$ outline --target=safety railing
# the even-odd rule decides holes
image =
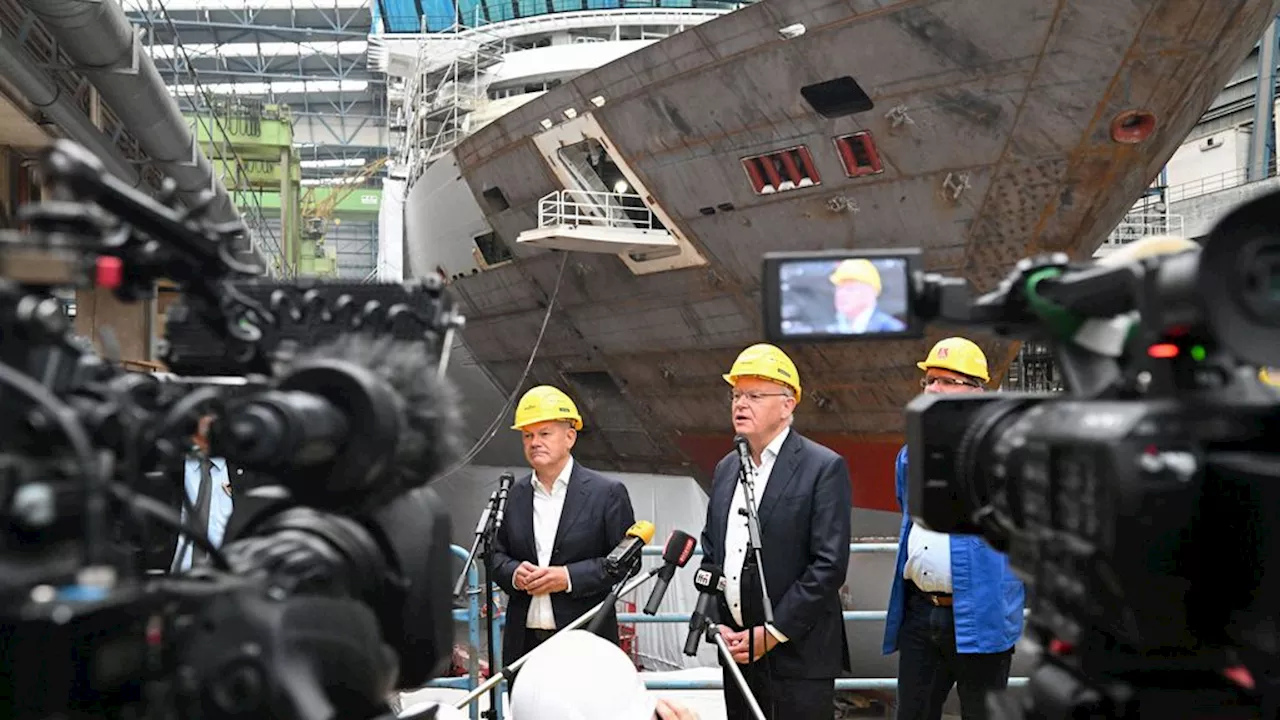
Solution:
[[[1105,245],[1115,246],[1122,245],[1150,236],[1161,235],[1181,235],[1184,228],[1184,221],[1182,215],[1162,213],[1160,214],[1130,214],[1125,217],[1108,236]]]
[[[582,225],[621,228],[637,230],[663,230],[653,214],[639,194],[578,190],[562,190],[548,194],[539,201],[539,228]]]
[[[1248,182],[1247,170],[1243,168],[1237,168],[1195,180],[1169,186],[1165,191],[1165,202],[1173,203],[1244,185]]]
[[[467,570],[469,610],[455,609],[452,614],[455,620],[469,622],[468,636],[472,648],[468,676],[440,678],[429,683],[427,687],[464,689],[469,691],[478,685],[478,650],[480,646],[480,594],[484,591],[478,580],[478,574],[474,562]],[[642,676],[647,688],[653,690],[710,690],[723,688],[722,678],[692,679],[665,679]],[[835,690],[891,690],[897,687],[897,678],[836,678]],[[691,613],[658,613],[654,615],[639,613],[618,613],[618,623],[689,623]],[[850,554],[897,553],[898,545],[893,543],[850,543]],[[844,621],[884,621],[888,611],[855,610],[842,612]],[[504,614],[494,618],[495,651],[496,657],[501,658],[500,643]],[[644,556],[662,556],[663,546],[646,546],[643,551]],[[474,720],[479,718],[479,698],[470,705],[470,717]],[[458,546],[451,546],[452,553],[466,561],[468,551]],[[1015,677],[1009,679],[1009,685],[1013,687],[1025,685],[1028,678]],[[501,663],[490,659],[489,664],[490,673],[501,670]],[[497,707],[497,718],[502,719],[502,707]],[[693,553],[696,557],[703,552],[699,546]],[[498,600],[495,592],[495,607]]]

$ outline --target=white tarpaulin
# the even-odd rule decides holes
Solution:
[[[404,204],[407,184],[402,180],[390,178],[383,178],[383,188],[381,204],[379,211],[377,254],[377,281],[382,282],[402,282],[404,278],[403,258],[404,238]]]

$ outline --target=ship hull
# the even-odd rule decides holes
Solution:
[[[1276,0],[1201,2],[1190,0],[1078,0],[1055,3],[979,0],[815,4],[766,0],[678,34],[568,82],[477,131],[452,152],[449,173],[469,186],[468,203],[513,256],[468,274],[411,260],[410,274],[446,273],[469,320],[463,336],[475,360],[506,394],[544,383],[562,387],[577,401],[587,426],[577,449],[585,462],[606,470],[693,475],[705,483],[714,459],[728,450],[724,373],[740,349],[761,339],[760,256],[766,251],[897,246],[922,246],[927,269],[967,276],[978,288],[990,288],[1023,256],[1049,250],[1089,256],[1161,169],[1280,7]],[[849,458],[859,507],[893,508],[891,460],[903,433],[902,407],[918,392],[916,363],[945,331],[930,329],[921,340],[787,346],[806,386],[795,427]],[[565,169],[555,154],[559,138],[586,119],[681,246],[679,262],[641,261],[611,254],[549,252],[516,240],[539,225],[539,200],[567,186]],[[753,155],[804,146],[819,182],[783,192],[758,193],[743,160]],[[831,118],[814,112],[797,89],[851,72],[875,106],[870,110]],[[876,171],[855,174],[841,154],[839,139],[865,132],[875,138]],[[998,380],[1017,347],[975,330]],[[408,243],[426,247],[432,218],[407,226]],[[783,38],[778,28],[805,25],[802,36]],[[434,220],[456,224],[457,203]]]

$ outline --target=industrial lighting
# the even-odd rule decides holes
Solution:
[[[613,188],[616,194],[621,194],[626,193],[630,188],[629,183],[624,179],[620,179],[615,182]]]
[[[576,109],[572,108],[568,108],[563,111],[563,113],[566,118],[571,120],[575,118],[577,115]]]
[[[545,118],[540,121],[540,125],[545,129],[550,130],[553,126],[553,122],[549,118]]]
[[[602,107],[606,101],[603,95],[598,95],[590,99],[590,102],[596,107]]]

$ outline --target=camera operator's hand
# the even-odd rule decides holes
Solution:
[[[698,720],[698,715],[686,707],[675,702],[663,699],[658,699],[655,711],[656,717],[660,720]]]
[[[529,562],[525,561],[518,566],[513,575],[512,585],[518,590],[527,591],[527,584],[533,576],[539,569],[538,567]]]
[[[539,595],[566,592],[569,588],[569,575],[566,567],[561,566],[545,567],[537,569],[526,585],[526,590],[532,595]]]

